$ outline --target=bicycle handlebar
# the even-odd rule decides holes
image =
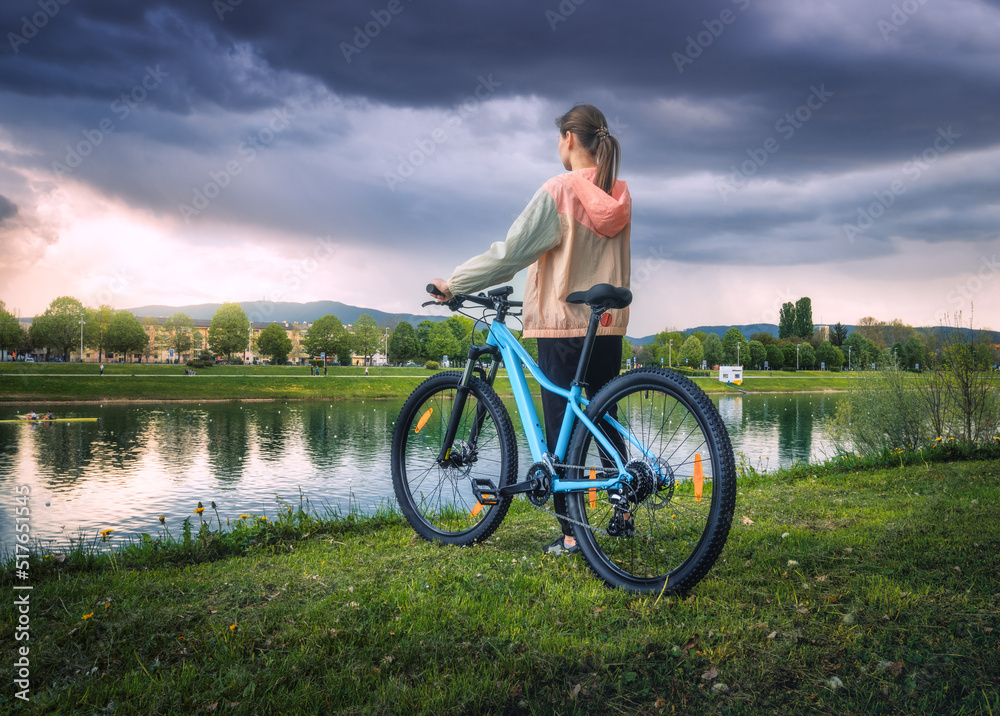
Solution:
[[[494,290],[487,294],[472,295],[464,294],[455,295],[451,299],[430,301],[423,303],[422,307],[433,305],[447,306],[453,311],[459,310],[466,301],[475,303],[486,308],[499,308],[499,303],[507,307],[521,307],[524,302],[506,300],[512,290],[509,286],[504,289]],[[427,284],[425,289],[429,294],[445,299],[444,295],[437,288],[434,284]]]

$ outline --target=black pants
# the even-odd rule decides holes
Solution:
[[[575,376],[584,340],[583,336],[568,338],[538,338],[538,364],[544,375],[558,387],[569,388]],[[587,397],[592,398],[606,383],[619,374],[622,360],[622,336],[597,336],[585,380],[587,384],[585,391]],[[566,400],[542,388],[542,402],[546,441],[549,452],[555,451],[566,408]],[[566,515],[566,493],[557,493],[554,497],[554,507],[557,515]],[[564,535],[572,535],[571,524],[560,518],[559,522]],[[620,439],[616,434],[617,440],[612,439],[617,448]]]

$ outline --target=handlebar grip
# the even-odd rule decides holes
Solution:
[[[426,292],[432,295],[437,296],[444,298],[444,294],[442,294],[434,284],[429,283],[426,287]]]

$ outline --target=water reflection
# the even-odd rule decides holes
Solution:
[[[115,536],[158,531],[161,514],[175,533],[200,500],[206,505],[215,500],[224,519],[248,512],[274,514],[277,496],[296,504],[300,490],[314,507],[369,510],[393,499],[389,458],[393,425],[403,400],[319,403],[229,403],[127,406],[76,406],[59,411],[62,417],[97,417],[94,423],[0,424],[0,499],[12,506],[15,485],[31,487],[32,536],[64,543],[84,529],[90,536],[107,527],[115,528]],[[830,447],[821,430],[825,419],[834,409],[836,397],[821,395],[724,396],[717,403],[734,445],[754,463],[768,468],[827,457]],[[12,550],[14,530],[9,510],[0,515],[0,552]],[[531,462],[513,405],[508,404],[519,439],[520,463],[523,469]],[[0,418],[14,418],[14,410],[0,407]]]

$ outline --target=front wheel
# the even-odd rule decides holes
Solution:
[[[394,492],[403,515],[419,535],[428,540],[454,545],[470,545],[486,539],[495,531],[508,511],[512,497],[502,497],[494,504],[485,504],[477,498],[475,485],[492,485],[495,492],[517,479],[517,447],[510,418],[500,399],[488,384],[477,378],[472,378],[453,444],[445,459],[439,459],[458,391],[461,372],[444,372],[431,377],[416,388],[404,405],[396,422],[393,438],[391,460]]]
[[[621,490],[601,493],[591,490],[569,492],[568,516],[579,524],[573,526],[583,555],[594,572],[611,586],[642,593],[684,594],[700,581],[714,564],[726,541],[734,513],[736,487],[735,464],[729,436],[713,403],[693,382],[675,372],[659,369],[639,369],[613,379],[592,399],[586,415],[610,438],[630,477]],[[618,471],[585,426],[578,424],[569,451],[569,464],[585,468],[578,478],[613,476]]]

